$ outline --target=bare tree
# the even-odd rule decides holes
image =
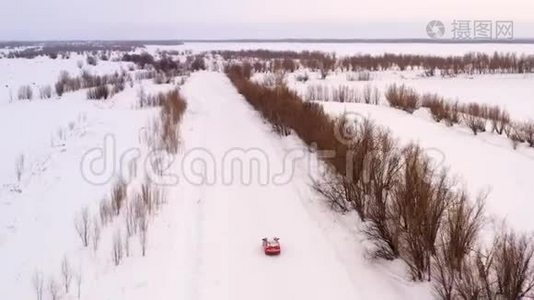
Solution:
[[[497,282],[497,292],[505,299],[519,299],[527,297],[529,298],[534,297],[534,264],[533,260],[534,252],[534,245],[531,239],[523,235],[518,235],[513,232],[503,232],[497,239],[495,253],[495,258],[493,266]]]
[[[518,147],[519,143],[520,143],[524,142],[523,137],[521,133],[521,125],[517,123],[510,123],[506,128],[505,126],[504,132],[511,142],[514,150]]]
[[[113,211],[112,207],[107,199],[102,199],[100,203],[99,209],[100,219],[101,224],[104,225],[108,224],[112,219],[113,217]]]
[[[131,237],[133,235],[137,233],[136,214],[136,204],[137,200],[133,200],[135,201],[130,201],[127,203],[124,218],[126,230],[126,233],[127,237]]]
[[[329,203],[331,208],[338,211],[343,212],[348,212],[350,208],[350,198],[349,191],[343,177],[332,170],[330,170],[326,176],[319,180],[314,180],[313,187],[316,191],[324,197]]]
[[[363,92],[363,99],[364,103],[369,104],[371,103],[372,97],[372,89],[370,85],[368,84],[364,87]]]
[[[29,85],[20,86],[20,87],[18,91],[18,99],[21,100],[32,100],[33,96],[33,91],[31,86]]]
[[[438,173],[433,169],[429,158],[424,155],[418,146],[410,145],[404,151],[404,172],[401,182],[394,189],[393,193],[395,210],[399,215],[398,219],[402,230],[401,240],[402,244],[400,255],[407,262],[414,280],[431,279],[431,258],[436,249],[436,241],[443,217],[451,201],[451,183],[445,171]]]
[[[492,128],[492,132],[496,132],[499,134],[503,134],[503,133],[506,128],[506,127],[510,125],[510,117],[507,111],[497,106],[493,106],[493,107],[488,108],[488,118],[490,119]]]
[[[111,194],[111,205],[114,212],[117,217],[120,213],[120,211],[126,198],[127,190],[127,185],[123,181],[119,180],[113,187]]]
[[[404,85],[398,86],[395,83],[387,88],[385,95],[386,99],[392,108],[393,107],[398,108],[410,113],[413,113],[420,105],[419,96],[415,90]]]
[[[483,291],[483,287],[477,266],[481,266],[479,262],[478,253],[473,252],[478,234],[482,226],[483,216],[483,211],[485,195],[480,195],[475,206],[470,204],[465,193],[462,191],[455,195],[451,205],[446,214],[443,227],[440,233],[439,242],[434,257],[433,269],[434,289],[441,299],[454,299],[456,289],[461,297],[465,299],[478,299]],[[478,296],[474,298],[471,296]]]
[[[66,256],[63,259],[61,266],[61,273],[66,294],[67,293],[69,293],[70,286],[72,279],[73,274],[72,273],[72,269],[70,265]]]
[[[371,104],[377,105],[379,104],[381,95],[379,89],[376,87],[373,88],[372,100]]]
[[[55,279],[52,276],[49,280],[48,285],[48,290],[50,297],[51,300],[58,300],[59,298],[59,286]]]
[[[36,296],[37,300],[43,300],[44,280],[42,272],[36,271],[33,276],[32,281],[33,286]]]
[[[77,288],[77,298],[80,299],[81,297],[81,291],[82,281],[83,277],[82,276],[81,271],[80,269],[77,273],[76,271],[75,277]]]
[[[484,107],[476,103],[469,103],[463,110],[462,120],[465,125],[470,128],[474,135],[477,135],[478,132],[484,132],[486,129],[486,121],[485,117]]]
[[[39,95],[41,99],[50,99],[52,96],[52,89],[50,85],[46,85],[39,88]]]
[[[131,237],[126,234],[125,236],[124,234],[124,252],[127,258],[128,257],[130,256],[130,239]]]
[[[141,185],[141,191],[140,198],[142,202],[148,211],[149,214],[152,214],[154,207],[155,202],[153,188],[151,184],[147,181]]]
[[[528,121],[523,123],[520,127],[520,129],[522,140],[526,141],[530,147],[534,147],[534,121]]]
[[[398,216],[392,204],[392,191],[394,186],[398,184],[400,174],[403,166],[401,160],[401,156],[394,141],[389,135],[387,131],[379,133],[376,150],[369,155],[366,166],[366,180],[362,181],[369,187],[366,189],[368,193],[366,216],[368,223],[364,230],[368,238],[374,242],[377,247],[374,254],[375,256],[387,259],[393,259],[399,257],[400,243],[400,236],[398,220]]]
[[[99,220],[95,217],[93,222],[92,225],[93,225],[92,236],[91,234],[92,240],[93,250],[96,252],[98,249],[99,244],[101,235],[101,228]]]
[[[21,153],[17,158],[15,164],[15,168],[17,183],[19,184],[21,183],[22,175],[24,171],[25,167],[25,158],[24,154]]]
[[[148,235],[148,230],[149,222],[147,214],[146,213],[141,215],[140,215],[138,223],[139,223],[139,227],[140,235],[139,239],[143,256],[147,255],[146,254],[146,251]]]
[[[81,240],[84,247],[86,247],[89,245],[90,233],[90,227],[89,210],[86,206],[75,219],[75,227],[80,239]]]
[[[117,230],[114,235],[113,237],[112,254],[112,259],[115,265],[119,265],[122,260],[123,256],[123,250],[122,239],[120,230]]]

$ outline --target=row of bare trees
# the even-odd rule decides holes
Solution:
[[[401,148],[386,129],[376,126],[371,120],[353,120],[346,116],[336,119],[330,118],[317,103],[305,102],[284,86],[266,87],[248,80],[238,65],[227,68],[228,75],[239,91],[256,110],[276,128],[285,128],[277,131],[280,135],[295,132],[307,145],[314,145],[320,150],[332,150],[336,155],[326,157],[330,172],[315,183],[315,189],[323,195],[334,209],[342,212],[355,211],[364,222],[364,232],[374,244],[373,254],[377,257],[387,259],[402,259],[407,265],[413,281],[432,281],[437,296],[443,299],[515,299],[534,296],[533,289],[534,283],[533,241],[526,236],[507,231],[497,234],[492,245],[486,246],[479,239],[484,219],[484,194],[479,195],[477,200],[470,199],[467,192],[453,180],[446,169],[438,168],[419,146],[413,144]]]
[[[81,296],[82,276],[80,270],[74,270],[66,255],[64,257],[61,263],[60,274],[60,280],[57,280],[55,276],[50,276],[45,283],[45,278],[43,273],[39,271],[35,272],[32,278],[32,285],[37,300],[44,300],[45,294],[49,295],[48,299],[56,300],[60,299],[62,295],[67,295],[70,293],[75,292],[79,300]],[[77,291],[73,291],[72,286],[73,282]]]
[[[308,101],[324,101],[362,103],[379,105],[380,99],[380,91],[375,86],[374,88],[369,85],[364,86],[362,91],[355,87],[346,85],[336,86],[331,86],[319,84],[311,84],[313,85],[308,85],[304,97]]]
[[[442,97],[436,94],[418,94],[415,90],[402,85],[400,86],[393,84],[386,89],[385,97],[390,106],[412,113],[415,110],[421,107],[428,108],[433,118],[437,122],[443,121],[449,126],[456,124],[461,124],[469,128],[474,135],[489,130],[494,133],[508,136],[515,150],[519,143],[527,143],[530,147],[534,147],[534,121],[513,121],[508,113],[505,109],[498,106],[494,106],[472,102],[464,104],[449,101]]]
[[[88,95],[89,99],[101,99],[105,97],[93,98],[90,94],[94,94],[99,96],[104,95],[103,89],[106,88],[106,94],[109,95],[108,85],[113,86],[112,90],[116,93],[121,91],[124,89],[126,82],[133,83],[130,75],[128,75],[126,71],[119,72],[109,75],[94,75],[84,70],[80,76],[72,77],[68,72],[64,71],[61,72],[58,80],[55,85],[55,91],[57,95],[61,97],[66,92],[71,92],[87,88],[97,88],[89,92]]]
[[[174,154],[178,151],[179,143],[180,145],[179,128],[180,122],[187,107],[187,104],[185,100],[181,95],[178,88],[171,91],[157,96],[161,106],[160,116],[156,126],[154,126],[153,135],[155,135],[155,141],[157,141],[157,147],[165,150],[169,153]]]
[[[461,74],[513,73],[529,73],[534,72],[534,55],[518,55],[514,53],[500,53],[496,52],[491,55],[484,53],[468,53],[462,56],[449,56],[443,57],[427,55],[395,54],[369,55],[360,54],[346,57],[338,57],[334,54],[315,51],[304,51],[300,52],[290,51],[247,50],[239,51],[216,51],[212,53],[222,56],[227,61],[235,60],[246,61],[251,64],[255,72],[273,72],[280,70],[292,72],[300,67],[310,69],[314,71],[320,71],[324,78],[328,73],[337,69],[348,71],[358,71],[365,70],[374,71],[396,69],[402,70],[413,69],[423,69],[428,76],[434,76],[439,69],[442,76],[451,76]]]
[[[89,210],[86,206],[75,218],[75,228],[81,242],[84,247],[92,247],[93,251],[97,251],[99,247],[102,228],[114,223],[116,218],[121,217],[125,225],[120,227],[115,232],[112,238],[112,260],[116,266],[122,261],[124,254],[130,255],[130,240],[134,235],[138,235],[139,244],[142,256],[146,255],[148,228],[150,219],[165,201],[165,194],[162,189],[147,180],[141,184],[138,190],[130,194],[128,192],[128,185],[120,179],[112,187],[109,198],[101,201],[99,207],[98,215],[91,218]]]

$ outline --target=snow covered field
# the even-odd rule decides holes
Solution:
[[[435,93],[452,102],[467,103],[473,102],[499,106],[507,109],[513,118],[520,120],[526,120],[534,118],[534,74],[510,74],[476,75],[472,76],[462,75],[452,78],[445,78],[435,77],[429,78],[421,76],[422,70],[415,71],[388,71],[370,72],[371,81],[348,81],[347,76],[351,74],[343,71],[328,75],[325,80],[321,80],[318,73],[308,73],[310,80],[304,83],[296,80],[296,75],[288,75],[288,84],[302,95],[306,95],[308,86],[314,85],[334,88],[345,86],[356,89],[361,94],[366,86],[376,87],[383,93],[391,84],[404,84],[420,93]],[[296,73],[302,75],[307,72],[300,71]]]
[[[68,60],[39,57],[35,59],[0,59],[0,134],[4,146],[0,151],[0,265],[0,289],[2,299],[33,299],[35,294],[32,278],[39,273],[44,276],[45,293],[52,278],[61,286],[61,263],[67,257],[73,273],[81,274],[81,299],[282,299],[433,299],[430,283],[411,283],[402,261],[385,262],[368,259],[368,243],[361,231],[357,217],[353,214],[341,215],[333,212],[312,189],[312,178],[319,176],[320,164],[295,136],[280,138],[244,100],[224,74],[204,71],[192,73],[180,90],[189,104],[180,128],[181,146],[174,162],[168,171],[178,175],[179,183],[165,187],[167,201],[152,219],[146,256],[142,256],[137,237],[131,238],[128,255],[117,267],[112,260],[113,237],[117,229],[124,231],[122,216],[103,229],[98,250],[83,248],[73,223],[85,206],[96,217],[101,200],[108,197],[116,175],[125,167],[121,155],[137,148],[146,156],[148,149],[142,144],[147,129],[158,113],[158,108],[137,109],[136,103],[141,85],[150,94],[175,88],[174,84],[155,85],[152,81],[141,81],[105,101],[87,101],[85,90],[65,94],[61,99],[18,101],[16,96],[19,86],[32,85],[35,95],[40,86],[54,84],[60,72],[64,70],[76,76],[81,71],[77,63],[85,57],[73,55]],[[487,210],[496,223],[503,219],[520,231],[534,231],[532,216],[534,150],[523,145],[514,151],[506,138],[489,133],[474,135],[464,128],[435,123],[424,108],[411,115],[388,107],[351,103],[323,103],[325,109],[334,116],[347,112],[369,117],[389,129],[404,144],[415,140],[460,180],[472,194],[488,189]],[[452,100],[502,105],[517,119],[534,119],[534,79],[532,75],[497,75],[421,78],[418,71],[371,72],[371,82],[346,81],[346,73],[337,72],[322,80],[310,73],[311,79],[305,83],[296,81],[293,73],[287,78],[290,86],[304,95],[308,85],[319,84],[331,86],[350,85],[362,90],[367,85],[384,90],[390,83],[403,83],[421,92],[437,93]],[[321,50],[345,55],[358,53],[463,54],[467,51],[534,53],[534,45],[334,44],[188,43],[182,46],[147,46],[149,52],[164,49],[203,51],[212,50],[265,49],[280,50]],[[93,184],[83,177],[81,164],[87,152],[105,147],[109,135],[116,141],[110,180],[100,185]],[[100,60],[97,66],[82,66],[92,73],[102,75],[129,69],[129,63]],[[283,254],[278,257],[267,257],[262,254],[261,237],[280,236]],[[78,299],[75,277],[69,293],[60,292],[62,299]],[[25,162],[20,182],[16,178],[16,162],[22,157]],[[307,158],[295,160],[288,174],[288,153]],[[232,165],[232,159],[237,159],[245,165]],[[143,180],[141,175],[134,179],[134,185]]]
[[[2,257],[0,276],[0,289],[6,299],[31,299],[35,295],[32,284],[32,276],[37,273],[43,273],[45,286],[51,277],[60,283],[60,268],[63,258],[67,257],[73,273],[81,272],[88,292],[94,275],[100,271],[98,256],[83,248],[75,230],[74,221],[85,206],[92,212],[97,212],[100,200],[107,197],[112,180],[100,185],[91,184],[82,175],[80,168],[83,156],[90,150],[103,147],[106,136],[112,136],[115,143],[115,154],[108,163],[117,166],[110,171],[111,175],[119,173],[120,155],[130,149],[139,147],[141,132],[155,112],[150,109],[141,110],[135,109],[139,84],[105,101],[87,101],[85,90],[66,94],[60,99],[9,102],[2,93],[0,111],[0,134],[5,142],[1,151],[0,192],[0,250]],[[50,60],[46,58],[34,60],[0,60],[6,68],[5,78],[10,82],[26,84],[23,80],[31,79],[41,83],[53,84],[61,70],[77,70],[76,60]],[[105,74],[119,70],[121,64],[100,62],[92,71],[98,74]],[[143,82],[146,91],[150,93],[170,89],[168,85],[155,86],[150,82]],[[109,267],[110,253],[103,242],[101,265],[104,269]],[[20,183],[16,180],[15,164],[22,156],[24,164]],[[111,240],[110,233],[103,232],[103,239]]]
[[[72,76],[77,76],[81,73],[82,69],[87,71],[94,75],[99,75],[112,74],[117,71],[119,72],[123,69],[127,70],[130,63],[109,61],[99,61],[97,66],[87,65],[85,55],[72,54],[69,59],[51,59],[46,56],[40,56],[33,59],[20,58],[14,59],[0,59],[0,99],[0,106],[17,99],[17,94],[20,86],[28,85],[32,87],[34,98],[39,98],[39,88],[48,85],[53,86],[59,76],[61,71],[66,71]],[[81,69],[78,64],[82,65]]]

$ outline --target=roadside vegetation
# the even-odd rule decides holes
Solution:
[[[267,86],[249,81],[250,73],[240,65],[231,65],[226,68],[228,76],[241,94],[272,126],[274,131],[281,135],[297,134],[303,142],[320,150],[335,150],[336,156],[323,158],[331,168],[328,177],[315,181],[315,188],[328,202],[332,208],[340,212],[355,211],[364,224],[363,231],[374,246],[372,252],[375,257],[388,260],[401,259],[405,262],[414,281],[432,281],[437,297],[444,299],[516,299],[533,295],[534,279],[534,245],[529,236],[505,228],[496,233],[492,243],[484,243],[480,237],[485,218],[484,202],[486,195],[482,193],[474,199],[469,196],[467,190],[456,182],[446,169],[435,167],[430,159],[418,145],[412,144],[401,148],[388,131],[369,120],[351,120],[345,116],[335,119],[329,117],[318,103],[306,102],[284,85]],[[415,94],[397,86],[392,92],[397,96],[401,107],[406,104],[411,111]]]

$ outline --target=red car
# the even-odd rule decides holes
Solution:
[[[265,254],[268,255],[278,255],[281,253],[281,249],[279,241],[279,238],[275,237],[272,239],[264,238],[262,239],[263,243],[263,249]]]

